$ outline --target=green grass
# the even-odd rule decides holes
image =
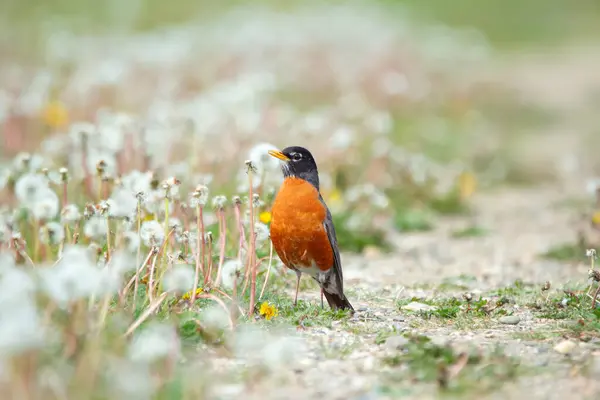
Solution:
[[[414,209],[409,209],[404,211],[401,210],[396,213],[394,220],[396,229],[397,229],[401,232],[423,232],[432,230],[434,226],[432,213],[424,210]]]
[[[343,250],[358,253],[362,252],[367,246],[375,247],[387,252],[391,250],[391,245],[386,237],[385,232],[375,227],[371,227],[353,230],[348,228],[347,223],[352,215],[349,211],[332,215],[339,247]]]
[[[451,237],[459,239],[464,238],[480,237],[485,236],[488,232],[486,229],[476,225],[471,225],[467,227],[456,231],[451,233]]]
[[[405,348],[384,357],[381,363],[393,369],[384,376],[381,391],[386,394],[396,394],[412,390],[405,384],[409,384],[428,382],[437,384],[441,394],[485,393],[515,378],[521,370],[519,360],[504,355],[500,347],[491,351],[482,353],[470,349],[463,353],[458,351],[450,345],[443,345],[435,343],[427,336],[406,334],[408,342]],[[457,369],[457,373],[453,375],[451,371]]]
[[[402,308],[411,302],[417,302],[429,305],[436,308],[432,310],[420,310],[413,313],[423,319],[440,319],[455,320],[460,317],[470,319],[481,317],[488,317],[491,315],[497,315],[502,313],[502,307],[504,303],[494,303],[482,298],[473,298],[469,301],[453,297],[444,297],[432,299],[422,299],[414,297],[412,298],[399,300],[397,303],[398,308],[405,312],[412,312]]]
[[[568,3],[561,0],[515,0],[483,2],[475,0],[460,0],[449,2],[442,0],[425,1],[409,0],[383,0],[387,3],[403,5],[417,14],[427,18],[440,21],[455,27],[474,28],[482,32],[494,45],[511,49],[540,44],[549,44],[560,43],[576,37],[597,35],[600,30],[597,22],[600,17],[600,3],[593,0],[584,0]]]
[[[315,302],[308,302],[299,298],[297,306],[294,306],[293,299],[285,295],[279,295],[276,293],[267,293],[258,305],[264,301],[268,301],[276,306],[280,314],[271,321],[276,322],[283,323],[302,328],[321,327],[331,328],[334,321],[348,318],[351,314],[346,310],[331,310],[325,300],[323,309],[319,301]]]
[[[588,247],[580,243],[566,243],[553,247],[546,252],[542,254],[542,258],[550,259],[558,261],[586,261],[585,251]]]

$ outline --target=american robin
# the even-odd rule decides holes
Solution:
[[[317,165],[311,153],[303,147],[293,146],[279,151],[269,150],[270,155],[283,161],[282,168],[284,180],[273,204],[270,234],[273,246],[283,263],[297,273],[297,281],[294,305],[297,304],[298,293],[301,274],[306,273],[318,282],[321,288],[321,296],[324,296],[332,309],[354,309],[344,294],[342,268],[334,225],[330,211],[319,191],[319,179]]]

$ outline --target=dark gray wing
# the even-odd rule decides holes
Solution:
[[[337,286],[340,293],[343,293],[343,275],[340,255],[337,243],[337,239],[335,229],[333,222],[331,213],[329,209],[320,194],[319,196],[320,200],[325,207],[327,212],[325,222],[324,220],[324,225],[332,248],[334,261],[333,267]]]

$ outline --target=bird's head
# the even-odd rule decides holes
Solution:
[[[280,151],[274,150],[269,151],[270,155],[282,161],[282,169],[284,177],[294,177],[306,180],[314,186],[318,191],[319,187],[319,181],[317,165],[310,151],[300,146],[290,146],[292,147],[287,147]]]

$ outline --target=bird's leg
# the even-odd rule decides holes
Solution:
[[[324,290],[325,289],[321,288],[321,306],[323,310],[324,308],[324,301],[323,303]]]
[[[295,296],[294,307],[298,306],[297,305],[297,303],[299,288],[300,280],[301,276],[301,272],[300,271],[296,271],[297,277],[297,282]]]

